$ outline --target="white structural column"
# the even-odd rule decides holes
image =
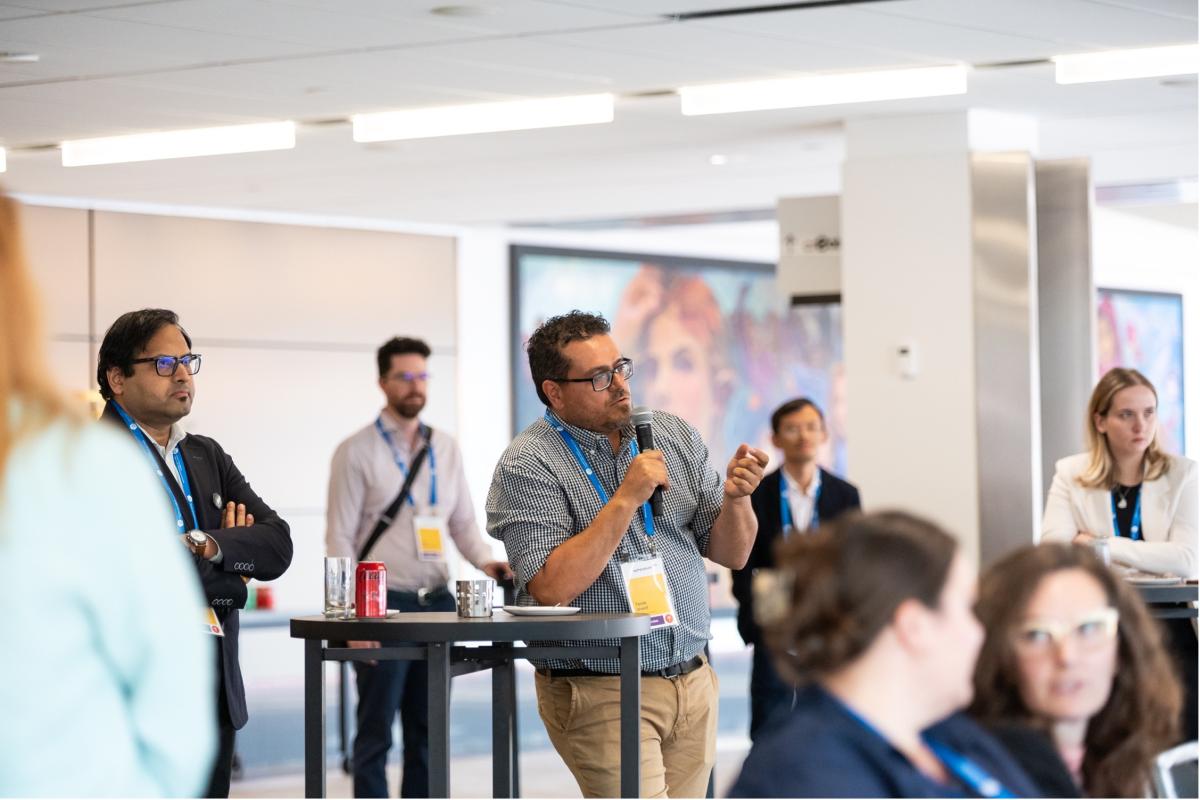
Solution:
[[[1036,246],[1031,151],[1035,147],[1036,127],[1025,118],[974,111],[849,121],[841,212],[843,316],[847,373],[849,470],[870,509],[903,509],[932,518],[959,537],[969,558],[988,560],[1031,539],[1040,510],[1040,466],[1037,462]]]

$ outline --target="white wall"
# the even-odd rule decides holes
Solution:
[[[1135,210],[1099,206],[1095,208],[1092,225],[1094,281],[1097,287],[1179,293],[1183,295],[1184,333],[1185,454],[1194,459],[1200,457],[1200,318],[1200,238],[1194,204],[1180,209],[1185,213],[1162,216],[1175,218],[1183,224],[1160,221]]]
[[[94,351],[108,325],[124,311],[150,306],[173,308],[205,360],[197,379],[197,402],[183,427],[215,437],[225,447],[256,490],[291,525],[295,554],[289,571],[272,585],[280,609],[311,612],[321,606],[325,503],[329,460],[338,442],[373,419],[384,402],[377,385],[376,348],[397,333],[425,337],[434,350],[427,420],[452,432],[457,428],[457,276],[454,238],[406,233],[26,206],[26,232],[30,256],[46,307],[60,380],[72,393],[94,388]]]

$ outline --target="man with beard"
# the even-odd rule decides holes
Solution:
[[[631,418],[632,361],[622,356],[604,317],[576,311],[547,320],[530,336],[527,347],[531,376],[547,413],[517,436],[497,464],[487,503],[489,533],[504,542],[516,575],[519,605],[574,606],[586,612],[627,613],[635,609],[650,616],[651,630],[641,641],[641,796],[703,797],[715,759],[718,696],[717,681],[704,653],[711,629],[705,557],[725,567],[742,568],[751,550],[758,525],[749,497],[761,480],[768,455],[743,443],[727,463],[724,478],[709,464],[709,452],[696,429],[672,413],[653,411],[654,450],[639,451]],[[619,664],[616,658],[596,659],[580,653],[578,658],[535,660],[539,712],[552,742],[587,797],[619,797]],[[649,500],[657,487],[663,488],[661,514],[654,514]],[[581,642],[531,642],[574,648]]]
[[[247,602],[247,581],[276,579],[289,567],[293,551],[289,527],[253,490],[232,459],[214,439],[185,432],[178,422],[191,412],[201,356],[191,351],[192,341],[172,310],[146,309],[122,314],[105,333],[98,354],[97,377],[101,395],[107,402],[101,420],[122,429],[136,441],[173,511],[176,533],[191,553],[211,611],[204,627],[213,635],[218,663],[218,694],[219,752],[205,797],[229,796],[235,732],[248,722],[244,686],[238,658],[239,612]],[[187,675],[180,675],[180,691],[211,690],[193,685]],[[180,625],[199,623],[181,620]]]
[[[388,608],[408,612],[455,611],[455,600],[447,588],[446,548],[450,537],[466,559],[497,581],[512,575],[506,562],[495,560],[477,525],[458,445],[450,435],[419,422],[426,401],[428,344],[416,338],[393,338],[378,349],[379,384],[387,403],[377,419],[341,443],[333,456],[328,497],[326,538],[328,555],[384,562],[387,572]],[[352,756],[354,797],[388,797],[385,765],[392,742],[391,725],[399,710],[403,742],[401,797],[428,797],[428,728],[427,683],[424,665],[415,662],[386,660],[378,662],[355,662],[358,694],[357,727]],[[406,484],[409,488],[392,520],[381,519]],[[373,648],[403,643],[350,641],[351,648]]]

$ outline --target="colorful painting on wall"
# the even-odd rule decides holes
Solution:
[[[1158,395],[1158,418],[1161,442],[1168,452],[1179,454],[1184,452],[1183,306],[1181,295],[1176,294],[1108,289],[1099,289],[1097,312],[1097,346],[1099,375],[1116,366],[1135,368],[1144,374],[1154,385]]]
[[[845,387],[839,303],[791,306],[777,293],[773,265],[767,264],[515,246],[512,251],[514,427],[518,432],[545,412],[532,384],[523,345],[532,331],[547,318],[576,308],[601,314],[612,323],[614,340],[635,363],[631,384],[634,402],[675,413],[697,427],[709,447],[712,464],[722,470],[740,441],[771,451],[769,416],[780,403],[798,396],[808,396],[825,410],[830,439],[821,460],[828,468],[845,475]]]

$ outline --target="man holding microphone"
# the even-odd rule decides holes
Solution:
[[[517,579],[518,605],[573,606],[592,613],[627,613],[634,609],[651,615],[651,632],[642,639],[641,791],[644,796],[703,797],[715,758],[718,689],[716,677],[704,655],[710,624],[704,557],[729,568],[741,568],[751,551],[758,525],[749,498],[761,479],[768,455],[743,443],[728,463],[724,482],[708,462],[708,450],[695,429],[679,418],[659,410],[651,413],[655,450],[642,450],[635,437],[629,382],[633,361],[622,357],[604,317],[575,311],[548,320],[531,335],[527,346],[531,375],[547,413],[518,436],[498,462],[487,501],[488,531],[504,544]],[[535,660],[539,711],[550,738],[587,797],[619,796],[619,665],[616,659]],[[652,512],[651,497],[661,487],[661,515]],[[537,643],[570,647],[575,642]]]

